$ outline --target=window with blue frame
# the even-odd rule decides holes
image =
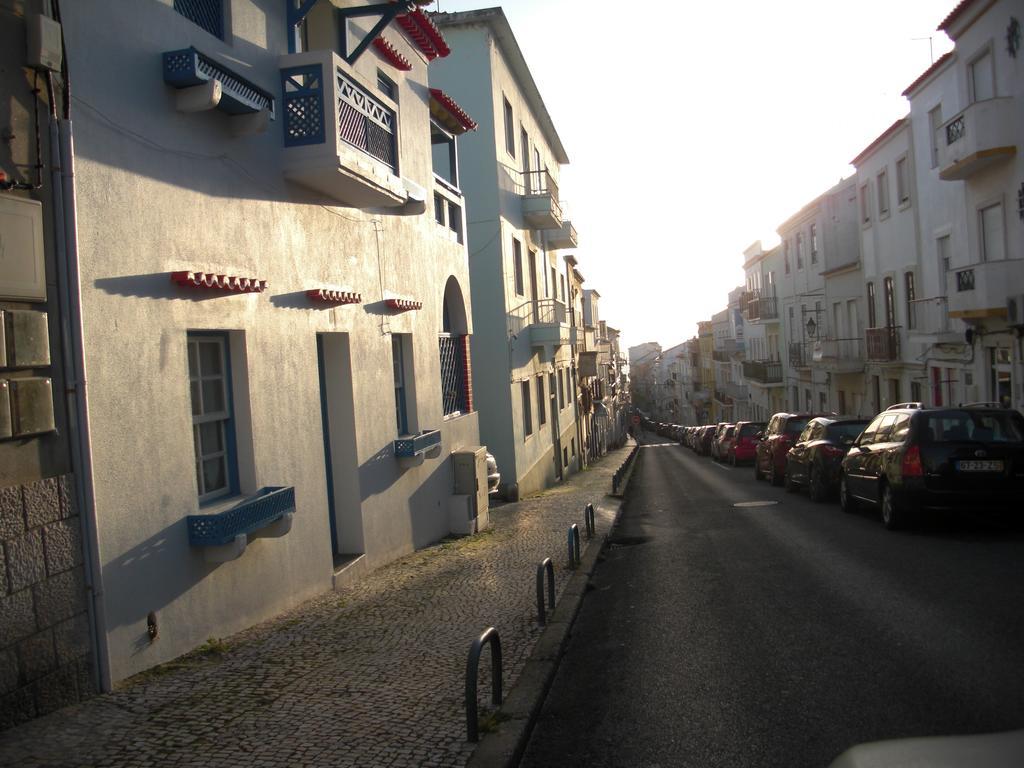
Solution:
[[[227,334],[211,332],[189,332],[187,342],[190,389],[198,496],[201,503],[236,493],[238,488],[235,437],[231,392],[230,360]]]
[[[174,0],[173,5],[174,10],[214,36],[223,40],[225,35],[223,0]]]

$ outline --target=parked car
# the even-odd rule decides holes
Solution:
[[[711,445],[716,429],[716,425],[707,425],[701,428],[701,432],[697,439],[697,454],[706,456],[710,455]]]
[[[757,481],[766,478],[772,485],[781,485],[785,473],[786,455],[810,419],[820,416],[831,416],[835,414],[821,413],[794,413],[780,412],[772,416],[756,448],[754,463],[754,474]]]
[[[725,459],[733,466],[753,460],[755,456],[758,436],[766,427],[766,422],[752,422],[742,421],[737,423],[735,436]]]
[[[501,476],[497,466],[495,457],[489,452],[486,453],[486,463],[488,486],[488,490],[489,494],[497,494]]]
[[[715,438],[712,451],[713,458],[718,461],[724,461],[734,438],[735,424],[726,424],[723,428],[719,429]]]
[[[1019,510],[1024,493],[1024,417],[1017,411],[994,407],[925,408],[912,404],[888,409],[874,418],[853,444],[842,463],[840,479],[840,503],[845,512],[865,503],[878,507],[885,528],[895,529],[906,525],[915,513],[938,510]]]
[[[795,491],[801,486],[807,487],[810,498],[819,502],[831,497],[838,489],[840,469],[842,460],[855,440],[869,423],[869,419],[845,419],[818,417],[810,420],[792,448],[788,451],[785,474],[785,486],[787,491]]]
[[[729,423],[722,421],[713,426],[713,436],[709,444],[707,455],[711,456],[713,459],[717,459],[717,444],[724,431],[729,425]]]

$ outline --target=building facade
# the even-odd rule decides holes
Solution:
[[[99,689],[190,650],[208,638],[229,635],[453,532],[467,533],[487,524],[487,496],[460,488],[455,457],[484,460],[470,368],[470,277],[456,143],[473,122],[452,98],[432,86],[428,63],[450,52],[444,37],[421,11],[399,6],[363,16],[364,3],[310,4],[300,11],[275,2],[201,4],[143,3],[113,9],[99,1],[65,4],[63,19],[24,19],[29,24],[59,25],[68,52],[63,81],[74,83],[74,99],[55,107],[53,165],[70,173],[41,188],[3,192],[2,204],[48,208],[39,237],[71,302],[57,309],[72,329],[70,369],[80,379],[67,403],[52,397],[53,424],[62,435],[66,422],[82,448],[69,451],[52,430],[36,438],[47,460],[2,477],[5,498],[19,496],[23,511],[50,499],[51,514],[24,513],[25,536],[56,537],[58,523],[83,552],[45,566],[40,577],[70,573],[68,593],[85,594],[80,606],[52,616],[70,624],[35,625],[34,630],[81,637]],[[20,669],[15,696],[37,684],[38,670]],[[25,452],[19,441],[0,443],[7,471],[6,452]],[[11,92],[24,91],[32,74],[18,73]],[[59,340],[50,334],[56,382]],[[18,318],[36,329],[39,318]]]
[[[575,401],[570,395],[577,379],[570,339],[568,272],[559,250],[576,248],[576,231],[562,210],[559,189],[559,168],[569,160],[502,9],[490,9],[430,16],[451,42],[452,55],[431,65],[434,81],[479,121],[479,129],[459,146],[463,169],[462,189],[467,199],[471,282],[477,299],[474,303],[473,367],[483,438],[497,459],[509,498],[543,489],[581,467]]]

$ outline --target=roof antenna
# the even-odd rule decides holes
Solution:
[[[935,63],[933,48],[933,39],[932,35],[927,37],[911,38],[914,41],[918,41],[927,40],[929,43],[929,49],[931,64]]]

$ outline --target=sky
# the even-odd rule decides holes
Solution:
[[[653,340],[667,348],[696,335],[696,323],[725,308],[728,291],[743,283],[742,250],[758,239],[768,246],[777,243],[776,227],[855,169],[848,162],[909,108],[901,92],[953,44],[936,28],[958,0],[798,0],[710,2],[655,0],[634,4],[577,0],[509,0],[502,6],[571,162],[561,169],[561,193],[579,237],[576,256],[587,287],[600,293],[600,317],[622,332],[622,348]],[[486,0],[440,0],[429,9],[451,12],[498,5]]]

